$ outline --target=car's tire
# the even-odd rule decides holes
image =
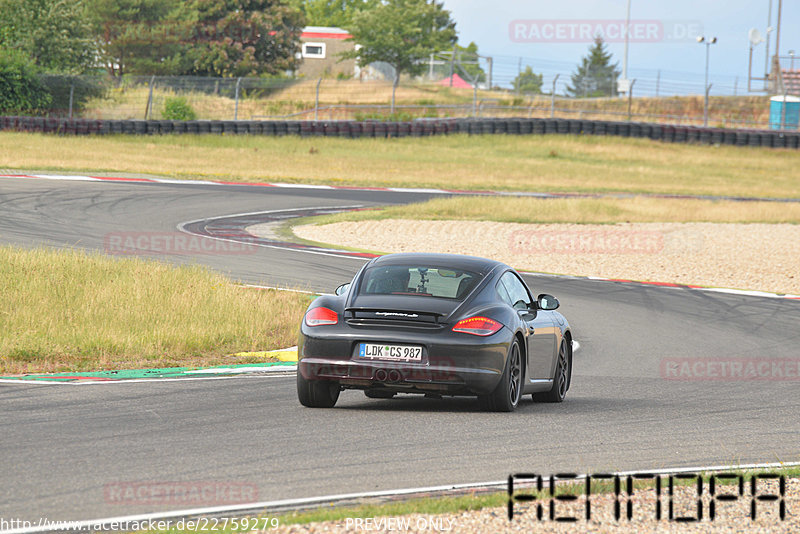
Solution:
[[[500,382],[492,393],[479,399],[489,410],[500,412],[511,412],[515,410],[521,397],[522,379],[523,374],[522,363],[522,355],[519,340],[515,337],[511,345],[506,362],[506,366]]]
[[[570,385],[572,368],[571,363],[571,353],[568,347],[566,338],[563,338],[561,344],[559,351],[555,374],[552,387],[549,392],[534,396],[535,400],[540,400],[544,402],[557,403],[563,402]]]
[[[298,398],[301,404],[307,407],[318,408],[330,408],[334,406],[338,399],[340,390],[338,383],[334,381],[314,380],[306,380],[298,370],[297,375],[297,390]]]
[[[384,390],[365,390],[364,393],[366,397],[374,399],[390,399],[394,397],[396,393],[392,391]]]

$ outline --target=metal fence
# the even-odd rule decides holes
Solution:
[[[703,98],[700,94],[681,96],[638,96],[634,94],[624,97],[574,98],[559,94],[559,88],[552,94],[524,94],[510,89],[451,86],[449,77],[438,81],[403,80],[395,89],[390,81],[328,78],[324,79],[207,78],[191,77],[127,76],[120,78],[75,76],[67,77],[49,76],[46,83],[54,95],[52,108],[46,116],[115,120],[201,119],[206,120],[409,120],[417,118],[478,118],[482,117],[555,118],[590,120],[635,121],[694,126],[703,124]],[[767,128],[769,124],[769,100],[767,96],[719,96],[711,94],[708,125],[723,128]],[[167,109],[176,101],[184,103],[193,116],[176,116]],[[545,90],[557,85],[544,83]],[[645,86],[636,81],[635,88]]]

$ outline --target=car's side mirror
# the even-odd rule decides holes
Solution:
[[[540,294],[537,298],[537,307],[542,310],[556,310],[560,305],[559,301],[554,296],[547,294]]]
[[[336,288],[334,292],[336,294],[335,295],[339,296],[347,292],[350,286],[350,283],[344,283],[346,284],[342,284]]]

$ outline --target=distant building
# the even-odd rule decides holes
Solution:
[[[359,74],[355,59],[343,59],[339,56],[343,52],[355,50],[355,43],[349,40],[352,36],[345,30],[339,28],[310,26],[305,27],[300,37],[301,45],[301,62],[296,72],[298,76],[314,79],[322,77],[342,75],[351,78]]]

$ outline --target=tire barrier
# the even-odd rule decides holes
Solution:
[[[599,122],[594,124],[594,135],[606,135],[607,129],[607,125],[611,123]]]
[[[411,135],[411,127],[410,123],[406,122],[401,122],[403,123],[398,123],[398,137],[407,137]]]
[[[285,136],[290,135],[306,137],[325,136],[348,138],[373,137],[382,138],[435,136],[459,134],[464,135],[531,135],[564,134],[575,135],[605,135],[641,138],[667,142],[794,149],[800,149],[800,132],[714,128],[651,123],[543,118],[488,118],[422,119],[402,122],[364,121],[315,121],[199,120],[183,121],[131,119],[127,120],[107,120],[55,117],[0,116],[0,131],[37,132],[64,135],[167,135],[193,134]]]

